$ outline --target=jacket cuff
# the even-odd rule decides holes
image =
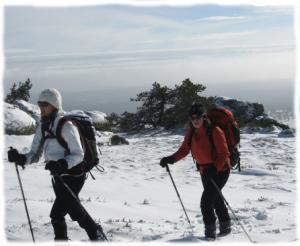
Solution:
[[[61,166],[61,167],[67,170],[68,168],[68,164],[66,160],[64,159],[60,159],[57,161]]]

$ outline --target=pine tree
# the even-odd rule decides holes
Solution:
[[[154,128],[160,127],[171,128],[184,126],[188,120],[188,113],[191,106],[194,102],[202,103],[207,109],[214,107],[214,97],[204,97],[199,95],[207,88],[201,84],[195,84],[187,77],[180,85],[176,85],[174,90],[165,86],[161,86],[158,82],[154,82],[151,89],[148,91],[144,91],[138,94],[136,98],[130,100],[138,102],[142,103],[137,109],[137,113],[131,113],[125,112],[120,116],[116,117],[117,126],[123,131],[142,130],[147,124]]]
[[[10,93],[8,93],[5,99],[5,102],[12,104],[13,104],[17,101],[15,100],[20,100],[29,101],[30,97],[30,89],[32,88],[32,84],[29,78],[24,82],[25,83],[19,82],[18,87],[17,87],[16,83],[14,83],[10,90]]]
[[[172,105],[166,112],[166,121],[165,123],[166,127],[183,126],[188,120],[188,112],[192,104],[195,102],[206,104],[206,98],[199,95],[206,89],[206,86],[199,84],[195,84],[188,78],[182,81],[181,85],[176,85],[174,90],[172,92],[172,99],[170,103]]]
[[[155,128],[163,125],[163,119],[165,112],[168,101],[169,102],[171,95],[171,91],[168,87],[164,86],[162,87],[158,82],[153,83],[150,91],[146,91],[139,93],[135,99],[130,100],[133,101],[142,102],[142,106],[138,107],[137,109],[139,117],[140,125],[143,126],[147,123]]]

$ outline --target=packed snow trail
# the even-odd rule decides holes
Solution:
[[[203,224],[200,209],[200,199],[202,191],[201,180],[190,156],[170,167],[173,177],[190,219],[195,235],[191,236],[189,225],[183,212],[167,172],[158,165],[161,157],[174,153],[181,143],[183,136],[179,134],[171,134],[165,131],[155,132],[124,136],[130,141],[130,145],[114,146],[107,145],[111,133],[104,132],[98,141],[103,143],[102,149],[101,163],[105,168],[104,174],[93,170],[96,180],[89,178],[80,194],[81,201],[93,218],[100,222],[109,240],[115,242],[193,242],[197,236],[203,236]],[[259,242],[288,242],[296,240],[296,174],[295,151],[295,138],[279,138],[276,132],[271,134],[242,134],[241,146],[242,158],[242,172],[233,171],[222,193],[252,238]],[[42,159],[39,163],[28,166],[20,172],[36,241],[53,241],[53,233],[49,215],[54,197],[49,173],[44,170],[44,164]],[[9,241],[31,241],[30,233],[14,165],[8,163],[5,155],[4,159],[5,197],[5,232]],[[23,152],[28,152],[33,136],[5,136],[5,154],[9,146],[13,146]],[[69,236],[72,241],[88,241],[86,234],[80,227],[67,216]],[[223,242],[249,242],[241,228],[234,222],[232,217],[232,234],[220,239]]]

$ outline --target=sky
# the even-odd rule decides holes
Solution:
[[[190,6],[152,6],[106,5],[71,7],[52,7],[6,6],[4,10],[4,41],[5,66],[3,80],[3,87],[6,94],[14,82],[24,81],[29,77],[33,84],[31,101],[36,102],[39,92],[45,88],[54,87],[60,90],[63,96],[64,109],[100,110],[107,113],[114,112],[134,111],[136,105],[128,100],[141,91],[149,90],[155,81],[172,88],[188,77],[194,82],[204,84],[207,88],[204,95],[223,96],[263,103],[267,109],[292,109],[296,68],[296,39],[294,31],[294,14],[292,6],[272,6],[197,4]]]

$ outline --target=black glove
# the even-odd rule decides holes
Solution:
[[[165,166],[166,168],[167,164],[173,164],[175,163],[175,159],[173,155],[170,156],[164,157],[163,157],[160,162],[160,166],[164,168]]]
[[[18,165],[22,166],[24,168],[26,161],[26,156],[23,154],[19,154],[17,149],[15,149],[11,147],[10,146],[10,150],[8,152],[8,160],[9,162],[13,162],[17,164]]]
[[[45,166],[45,170],[49,170],[52,176],[53,175],[60,175],[67,172],[68,168],[68,164],[66,160],[65,159],[61,159],[57,161],[49,161]]]
[[[207,176],[208,177],[212,178],[216,176],[217,176],[217,170],[215,166],[211,165],[212,166],[205,167],[203,171],[203,175]]]

